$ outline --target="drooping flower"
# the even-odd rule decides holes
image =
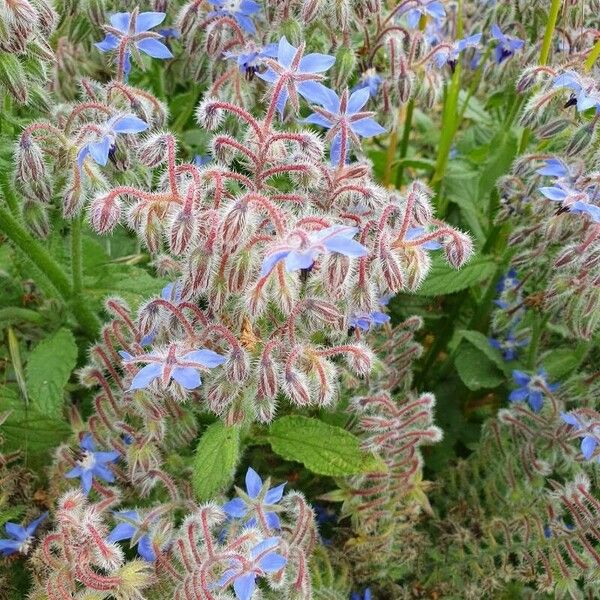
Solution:
[[[562,207],[569,212],[587,214],[593,222],[600,223],[600,207],[592,202],[588,194],[585,192],[574,189],[565,183],[559,181],[553,186],[542,187],[538,189],[546,198],[552,201],[561,203]]]
[[[600,112],[600,91],[596,88],[594,80],[590,78],[582,78],[576,71],[567,71],[553,78],[553,89],[560,89],[564,88],[572,91],[572,98],[567,102],[566,107],[576,105],[578,113],[594,107]]]
[[[244,73],[248,80],[252,80],[254,76],[258,71],[259,67],[265,64],[265,59],[272,58],[277,58],[278,50],[278,44],[272,43],[262,48],[258,48],[253,44],[239,52],[229,51],[224,53],[223,57],[236,61],[241,72]]]
[[[83,452],[75,467],[64,475],[68,478],[80,478],[82,489],[86,495],[91,491],[94,476],[106,482],[110,483],[114,482],[115,478],[113,473],[108,467],[109,463],[114,463],[120,456],[118,452],[114,451],[97,451],[94,443],[91,434],[87,433],[83,437],[80,443],[80,447]]]
[[[148,363],[135,376],[132,380],[129,391],[146,388],[156,379],[160,379],[163,386],[167,386],[172,378],[185,389],[191,390],[200,386],[202,382],[198,371],[216,367],[226,362],[226,357],[207,349],[199,349],[180,355],[177,344],[172,344],[166,349],[157,349],[149,354],[135,355],[123,351],[119,353],[126,364],[137,363]]]
[[[88,155],[100,166],[106,166],[111,152],[114,147],[117,134],[135,134],[145,131],[148,127],[147,123],[141,119],[131,114],[126,115],[114,117],[107,121],[103,127],[99,138],[82,146],[77,155],[77,162],[80,169]]]
[[[281,524],[277,513],[280,509],[276,504],[282,499],[285,483],[269,489],[269,481],[264,483],[258,474],[250,467],[245,476],[246,491],[236,488],[239,497],[229,501],[223,506],[223,510],[228,516],[239,519],[244,519],[247,527],[255,527],[258,522],[271,529],[281,529]]]
[[[515,54],[515,53],[523,48],[525,44],[524,40],[514,37],[506,35],[503,33],[497,24],[493,24],[491,30],[493,36],[498,42],[495,49],[495,59],[497,64],[500,64]]]
[[[163,38],[160,34],[149,30],[163,22],[166,15],[161,12],[146,12],[138,13],[134,11],[134,13],[127,12],[115,13],[110,18],[110,26],[105,26],[107,33],[104,39],[94,45],[102,52],[108,52],[117,49],[122,42],[133,45],[135,49],[154,58],[167,59],[174,57],[168,47],[156,38]],[[125,54],[123,72],[127,76],[131,69],[131,52],[128,48]]]
[[[34,534],[37,528],[48,516],[48,512],[45,512],[36,519],[26,526],[19,525],[8,521],[4,526],[6,533],[9,537],[5,539],[0,539],[0,555],[7,556],[17,553],[26,554],[30,548]]]
[[[552,158],[544,160],[544,166],[536,170],[536,173],[543,176],[549,176],[558,179],[568,178],[570,174],[568,166],[560,159],[556,158]]]
[[[534,412],[539,412],[542,407],[545,394],[554,392],[559,387],[558,384],[549,384],[546,378],[547,375],[544,369],[539,369],[537,374],[531,375],[518,370],[513,370],[513,378],[518,387],[509,394],[509,401],[514,402],[520,402],[527,401]]]
[[[530,341],[529,339],[519,338],[516,337],[513,331],[509,331],[507,335],[504,339],[490,338],[489,342],[491,346],[501,351],[504,359],[508,361],[513,360],[517,357],[519,348],[527,346]]]
[[[420,6],[413,8],[406,13],[407,23],[409,27],[414,28],[418,27],[421,17],[431,18],[435,23],[439,24],[445,17],[446,13],[442,2],[438,0],[432,0],[430,1],[423,1]]]
[[[268,69],[257,76],[273,85],[282,84],[282,88],[276,101],[278,110],[282,115],[288,98],[297,112],[299,105],[298,94],[311,102],[320,102],[325,96],[327,89],[320,81],[324,78],[321,74],[329,69],[335,63],[335,57],[318,53],[314,53],[303,56],[304,45],[297,48],[291,45],[284,36],[280,39],[277,49],[277,59],[265,58]]]
[[[207,17],[219,16],[228,16],[233,18],[245,32],[252,35],[256,33],[256,29],[251,17],[260,11],[261,8],[259,4],[253,0],[208,0],[211,5],[215,6],[216,10],[208,13]]]
[[[582,438],[580,449],[585,459],[590,460],[593,456],[600,442],[600,427],[584,423],[583,419],[572,413],[567,413],[561,412],[561,417],[564,422],[574,427],[579,432],[578,436]],[[600,462],[600,454],[598,457],[598,462]]]
[[[367,69],[361,76],[358,83],[353,87],[351,91],[354,92],[366,88],[369,90],[369,94],[371,98],[375,98],[377,96],[380,87],[382,83],[382,78],[378,75],[374,69]]]
[[[359,592],[352,592],[351,596],[351,600],[372,600],[372,594],[370,588],[365,588],[365,589],[362,594]]]
[[[349,319],[349,326],[367,331],[373,326],[382,325],[390,321],[390,316],[380,311],[373,311],[371,312],[356,312],[351,315]]]
[[[143,521],[138,512],[134,510],[117,511],[114,515],[119,522],[116,526],[110,533],[106,539],[110,542],[115,542],[125,540],[131,540],[131,546],[136,545],[138,554],[144,559],[149,562],[153,562],[156,558],[150,534],[143,526]]]
[[[358,257],[365,256],[368,252],[366,248],[352,238],[359,230],[355,227],[340,225],[335,225],[316,232],[309,232],[297,230],[292,231],[287,238],[286,242],[272,247],[263,260],[261,272],[261,276],[267,276],[280,261],[284,261],[286,270],[290,272],[310,268],[319,254],[334,252],[350,257]]]
[[[256,579],[261,576],[281,570],[287,563],[287,559],[275,551],[280,542],[280,537],[269,537],[250,549],[250,560],[231,559],[229,568],[223,574],[218,583],[221,587],[227,587],[232,584],[236,597],[240,600],[250,600],[256,587]]]
[[[340,97],[331,90],[327,89],[322,99],[318,103],[322,106],[313,106],[314,113],[308,116],[303,122],[318,125],[330,129],[325,138],[331,141],[330,156],[332,164],[338,164],[347,158],[340,156],[344,145],[344,155],[348,155],[350,141],[360,146],[360,137],[370,137],[384,133],[385,129],[372,118],[375,113],[368,111],[361,111],[368,101],[370,93],[368,87],[355,91],[350,95],[346,89]]]
[[[429,232],[423,227],[410,227],[406,232],[404,236],[404,241],[412,241],[421,237],[427,234]],[[430,240],[420,245],[420,248],[427,250],[437,250],[443,247],[441,243],[436,240]]]
[[[440,68],[447,64],[454,68],[461,53],[469,48],[476,48],[480,43],[482,35],[481,33],[477,33],[456,41],[451,47],[444,46],[440,46],[440,50],[437,51],[434,56],[434,60],[437,67]]]

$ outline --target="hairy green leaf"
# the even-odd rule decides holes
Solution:
[[[512,373],[512,368],[504,359],[500,351],[490,345],[489,340],[485,335],[477,331],[471,330],[460,330],[458,333],[462,339],[466,340],[485,355],[494,365],[507,374]]]
[[[284,416],[274,421],[271,425],[268,438],[274,451],[285,459],[303,463],[312,472],[323,475],[339,476],[373,472],[383,472],[386,468],[381,459],[370,453],[363,451],[360,447],[360,440],[351,433],[339,427],[327,424],[317,419],[300,416]]]
[[[479,284],[488,279],[495,273],[496,268],[496,264],[493,258],[484,256],[476,257],[459,270],[454,269],[439,257],[434,260],[432,267],[425,281],[421,287],[416,293],[422,296],[435,296],[453,293],[463,290],[475,285]]]
[[[476,390],[497,387],[505,381],[505,376],[486,356],[481,350],[469,343],[462,342],[455,358],[455,367],[461,379],[468,388],[472,390]]]

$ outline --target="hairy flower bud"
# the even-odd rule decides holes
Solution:
[[[109,195],[100,195],[93,200],[90,207],[90,223],[97,233],[104,234],[111,232],[120,220],[121,216],[121,209],[122,203],[118,197]]]
[[[451,236],[449,241],[443,245],[446,258],[451,266],[458,268],[464,265],[473,253],[473,244],[471,239],[468,235],[458,231],[455,235]]]
[[[43,204],[35,200],[29,199],[25,199],[23,203],[23,220],[32,233],[36,236],[43,239],[47,237],[50,231],[50,225],[47,207]]]

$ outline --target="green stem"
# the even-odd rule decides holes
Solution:
[[[542,46],[540,54],[540,65],[547,65],[551,47],[552,39],[556,25],[561,4],[561,0],[552,0]]]
[[[74,295],[68,277],[62,269],[48,254],[47,249],[28,233],[11,213],[4,208],[0,208],[0,229],[7,238],[26,255],[29,260],[45,275],[70,308],[77,321],[90,339],[95,339],[100,326],[98,319],[81,297]]]
[[[78,216],[73,219],[71,227],[71,258],[72,280],[74,294],[79,296],[83,287],[82,244],[81,230],[82,226],[81,216]]]
[[[404,159],[407,155],[415,104],[414,99],[412,99],[408,102],[404,122],[403,132],[400,145],[400,160]],[[401,188],[404,170],[404,165],[400,163],[397,170],[395,188],[400,189]]]
[[[534,320],[532,334],[528,350],[527,363],[528,368],[531,369],[535,368],[538,350],[545,327],[549,320],[549,317],[536,314]]]
[[[584,64],[584,71],[589,72],[598,58],[600,57],[600,38],[595,44],[587,58]]]
[[[26,322],[38,325],[43,325],[47,320],[45,316],[36,311],[19,307],[8,307],[0,309],[0,328],[7,324],[16,324]]]

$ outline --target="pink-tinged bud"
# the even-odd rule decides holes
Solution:
[[[573,122],[569,119],[560,118],[551,121],[537,128],[536,131],[537,136],[543,139],[549,139],[553,138],[557,135],[563,131],[568,127],[572,125]]]
[[[404,249],[405,269],[407,277],[406,281],[409,291],[416,291],[425,279],[431,267],[431,260],[428,253],[422,249],[409,247]]]
[[[461,232],[457,232],[457,234],[451,237],[449,241],[444,246],[445,255],[450,265],[456,268],[459,268],[464,265],[473,253],[473,244],[469,236]]]
[[[23,104],[27,103],[29,99],[28,86],[29,84],[26,73],[21,64],[16,54],[8,52],[0,52],[0,83],[14,98],[17,102]]]
[[[250,362],[248,354],[240,347],[231,350],[226,367],[228,376],[236,383],[242,383],[248,378]]]
[[[576,249],[572,247],[569,247],[560,252],[554,262],[554,266],[558,268],[566,265],[574,261],[578,256]]]
[[[166,139],[166,135],[163,133],[159,133],[150,136],[143,141],[138,150],[138,158],[143,164],[151,168],[154,168],[166,162],[168,156]]]
[[[413,202],[413,214],[411,215],[416,223],[423,226],[428,225],[433,217],[433,210],[429,200],[429,196],[422,191],[417,192],[413,191],[409,193],[408,200]]]
[[[205,253],[200,250],[196,250],[190,256],[186,270],[186,275],[183,282],[183,296],[187,298],[193,298],[207,290],[211,275],[212,256]]]
[[[305,308],[308,313],[323,322],[333,324],[339,323],[342,318],[342,316],[335,305],[329,302],[315,298],[306,300]]]
[[[98,234],[105,234],[111,232],[118,223],[121,216],[121,202],[118,197],[102,195],[95,198],[91,203],[89,216],[91,225]]]
[[[334,299],[341,297],[344,291],[344,285],[347,281],[350,270],[351,262],[349,258],[340,254],[336,253],[328,255],[325,262],[325,269],[326,275],[324,279],[328,292]]]
[[[199,17],[199,7],[201,3],[196,0],[192,0],[183,7],[179,13],[177,20],[177,25],[183,37],[188,37],[191,33],[193,29],[197,26]]]
[[[87,7],[87,13],[89,16],[91,22],[98,27],[102,27],[103,24],[106,23],[107,18],[105,8],[105,3],[101,0],[88,0]]]
[[[517,82],[516,87],[516,92],[521,93],[530,90],[536,85],[539,71],[537,67],[527,67],[523,72]]]
[[[205,51],[208,56],[214,58],[222,54],[227,37],[226,38],[228,28],[223,26],[224,25],[217,20],[211,23],[206,27],[205,34]]]
[[[81,190],[80,184],[76,184],[66,189],[63,200],[63,216],[68,219],[72,218],[80,212],[82,208],[84,199]]]
[[[274,399],[278,393],[279,389],[278,376],[275,362],[272,357],[268,348],[263,353],[260,360],[258,371],[258,396],[263,398]]]
[[[170,222],[168,226],[168,238],[170,250],[174,255],[178,256],[183,254],[194,240],[196,236],[196,228],[197,218],[193,211],[184,206],[173,211]]]
[[[264,396],[257,395],[254,401],[254,404],[256,413],[256,417],[259,422],[266,424],[270,423],[273,419],[275,415],[276,407],[276,402],[272,399],[268,398]]]
[[[213,311],[219,312],[223,307],[229,296],[228,292],[227,283],[224,277],[221,276],[213,277],[212,286],[209,291],[209,303]]]
[[[359,375],[365,376],[371,371],[373,362],[373,354],[366,346],[360,345],[351,346],[353,350],[345,353],[345,357],[349,367]]]
[[[397,256],[387,245],[382,242],[380,248],[379,259],[380,257],[381,270],[387,285],[392,292],[395,293],[403,289],[405,285],[405,275]]]
[[[221,381],[209,387],[206,398],[210,410],[219,415],[223,414],[230,405],[237,395],[238,389],[234,384],[225,381]]]
[[[16,179],[23,183],[33,180],[38,180],[45,177],[46,171],[42,150],[38,143],[30,136],[24,134],[21,138],[15,152],[16,166]]]
[[[160,306],[151,300],[150,300],[138,308],[137,323],[141,337],[145,336],[158,329],[163,320],[163,311]]]
[[[311,401],[308,382],[306,375],[303,373],[292,367],[285,368],[283,383],[284,391],[287,397],[294,403],[299,406],[305,406],[309,405]]]
[[[9,21],[9,26],[12,31],[12,35],[9,34],[9,41],[16,45],[15,49],[21,50],[25,48],[38,22],[38,13],[34,7],[26,0],[13,0],[12,2],[3,2]]]
[[[37,237],[44,239],[47,237],[50,231],[50,225],[47,208],[44,204],[30,199],[25,199],[23,202],[23,220],[32,233]]]
[[[210,130],[214,130],[219,127],[223,117],[223,111],[219,108],[217,104],[219,101],[213,98],[207,98],[201,102],[196,110],[196,119],[199,124]]]
[[[233,293],[241,293],[249,284],[250,280],[253,275],[252,260],[252,253],[247,251],[241,251],[232,256],[228,263],[228,269],[226,274],[229,290]]]
[[[587,124],[578,129],[573,136],[566,149],[567,156],[572,157],[584,151],[590,144],[592,140],[595,126],[595,119],[589,124]]]
[[[153,11],[166,13],[168,8],[168,0],[152,0],[152,7]]]
[[[231,205],[221,227],[221,233],[224,246],[231,252],[235,251],[242,239],[242,236],[247,222],[249,209],[247,201],[242,198]]]
[[[321,9],[322,5],[322,0],[305,0],[302,5],[301,16],[302,21],[306,24],[308,24],[314,20],[319,13]]]
[[[306,190],[314,189],[320,185],[322,176],[321,171],[315,166],[309,163],[305,163],[301,165],[297,165],[299,168],[289,172],[290,179],[296,186]]]

